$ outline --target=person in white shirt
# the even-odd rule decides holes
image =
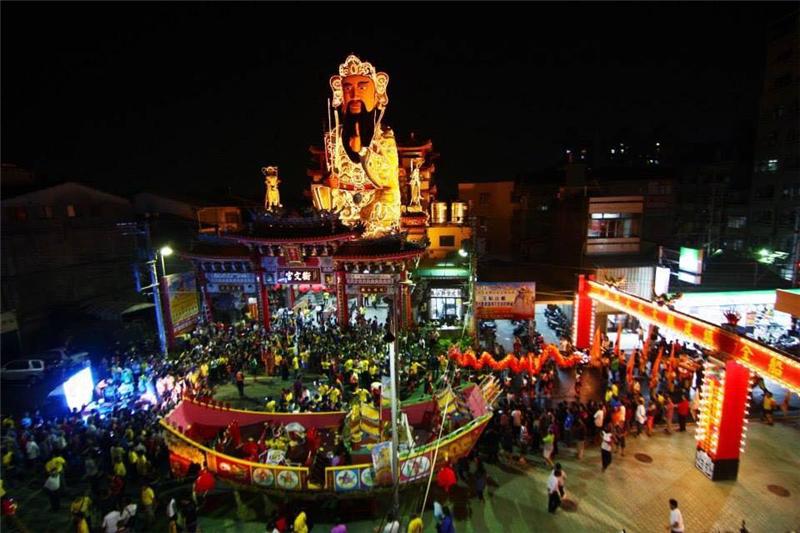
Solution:
[[[610,422],[601,433],[601,447],[602,467],[602,471],[605,472],[605,471],[611,463],[612,457],[612,452],[614,440],[614,434]]]
[[[383,533],[400,533],[400,525],[399,521],[395,519],[394,513],[390,512],[387,521],[383,530]]]
[[[27,457],[29,461],[34,462],[38,459],[40,454],[40,450],[38,445],[35,440],[32,439],[27,442],[26,447],[26,451]]]
[[[635,413],[635,420],[637,425],[637,429],[636,438],[641,434],[643,426],[645,425],[647,418],[646,413],[646,409],[644,403],[644,399],[640,397],[638,403]]]
[[[599,437],[601,433],[603,427],[604,413],[602,406],[600,406],[594,414],[593,418],[595,430],[595,438]]]
[[[566,475],[563,471],[560,463],[556,463],[556,464],[548,479],[547,485],[548,495],[548,512],[555,513],[556,510],[561,504],[564,492],[564,487]]]
[[[136,522],[137,504],[128,499],[126,504],[121,514],[120,520],[125,526],[127,530],[133,531]]]
[[[667,529],[672,533],[685,533],[684,523],[681,511],[678,507],[678,502],[674,499],[670,499],[669,502],[670,510],[669,521],[669,525]]]
[[[118,533],[118,524],[121,520],[121,513],[115,509],[106,514],[103,520],[102,526],[105,533]]]

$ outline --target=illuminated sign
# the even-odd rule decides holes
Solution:
[[[475,290],[476,318],[481,319],[533,319],[535,313],[534,309],[535,299],[535,283],[478,283]]]
[[[681,246],[679,260],[679,271],[678,276],[679,280],[694,284],[700,284],[702,279],[703,263],[703,250],[683,247]]]
[[[433,298],[459,298],[462,296],[462,292],[460,288],[431,288],[430,296]]]
[[[179,335],[193,329],[199,319],[200,308],[195,276],[193,272],[171,274],[164,277],[162,283],[166,290],[167,310],[172,331],[172,335]]]
[[[733,357],[737,361],[751,370],[766,376],[796,393],[800,393],[800,363],[778,352],[735,333],[695,318],[601,284],[589,280],[586,284],[586,294],[591,298],[649,323],[678,332],[683,337],[703,346]]]
[[[285,269],[278,269],[277,274],[279,284],[280,283],[297,284],[316,284],[320,283],[320,270],[317,268],[289,268]]]
[[[66,402],[70,410],[76,409],[80,410],[91,402],[93,398],[94,383],[91,368],[87,367],[75,374],[63,383],[63,389]]]
[[[346,283],[354,285],[391,285],[393,282],[393,276],[390,274],[364,274],[348,273],[346,276]]]

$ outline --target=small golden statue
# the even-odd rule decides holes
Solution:
[[[278,167],[274,166],[269,166],[265,167],[262,167],[261,171],[264,176],[264,181],[266,188],[264,207],[267,211],[273,211],[283,206],[280,202],[279,184],[281,183],[278,176]]]

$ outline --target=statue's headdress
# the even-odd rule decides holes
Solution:
[[[356,56],[351,54],[347,58],[344,63],[339,66],[339,74],[335,75],[330,78],[330,84],[333,94],[332,105],[335,109],[343,103],[342,84],[342,79],[347,76],[356,75],[362,75],[371,78],[375,85],[377,100],[377,107],[381,109],[385,108],[388,103],[387,87],[389,80],[388,74],[381,72],[377,72],[373,65],[368,62],[363,62]]]

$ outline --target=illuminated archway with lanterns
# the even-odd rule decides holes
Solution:
[[[611,284],[601,284],[588,277],[580,276],[575,301],[573,341],[577,348],[589,348],[592,343],[592,333],[595,328],[595,303],[601,303],[673,333],[712,351],[714,355],[706,361],[700,403],[701,407],[696,436],[697,445],[696,466],[712,480],[736,479],[740,457],[745,447],[748,408],[754,373],[769,378],[793,393],[800,394],[800,362],[777,350],[729,330],[674,310],[663,302],[649,301],[621,290]]]

